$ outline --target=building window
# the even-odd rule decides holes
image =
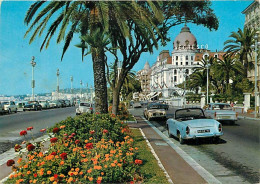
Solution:
[[[178,56],[176,56],[176,61],[178,61]]]
[[[175,68],[174,73],[175,74],[177,74],[177,70]]]
[[[180,65],[183,65],[183,63],[182,61]]]
[[[176,62],[177,67],[178,66],[178,62]]]
[[[191,56],[191,60],[193,60],[193,56]]]
[[[178,81],[177,80],[177,76],[174,76],[174,82]]]
[[[199,62],[197,62],[197,65],[199,65]]]
[[[189,70],[187,68],[186,70],[186,74],[189,74]]]
[[[188,65],[188,62],[186,62],[186,65]]]
[[[186,55],[186,60],[188,60],[188,55]]]
[[[191,62],[191,65],[193,65],[193,62]]]
[[[213,56],[216,58],[218,58],[218,55],[216,54]]]

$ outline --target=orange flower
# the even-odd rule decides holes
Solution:
[[[119,162],[116,160],[114,160],[115,165],[117,163]]]
[[[104,172],[101,172],[102,177],[104,174]]]
[[[24,165],[24,168],[28,168],[28,165]]]
[[[86,173],[91,173],[92,171],[92,169],[90,169],[86,171],[88,172]]]
[[[83,175],[83,172],[82,171],[78,174]]]
[[[27,175],[29,175],[31,172],[32,171],[27,171]]]
[[[115,163],[111,163],[111,166],[114,167],[116,166]]]
[[[54,181],[55,178],[54,177],[50,177],[49,179],[51,182]]]
[[[64,174],[60,174],[59,177],[64,178],[66,176]]]
[[[66,127],[67,126],[64,125],[60,126],[60,129],[62,129]]]
[[[68,183],[70,183],[74,180],[73,179],[71,176],[68,180]]]
[[[37,183],[37,179],[34,179],[33,182],[34,184]]]
[[[41,157],[43,157],[43,153],[41,152],[39,152],[38,156]]]
[[[118,162],[117,166],[120,167],[123,165],[119,163]]]
[[[109,166],[105,165],[103,166],[106,168]]]
[[[48,172],[47,170],[47,174],[51,175],[49,174],[53,173],[49,170]]]
[[[23,158],[19,158],[17,162],[19,165],[21,163],[22,159]]]
[[[101,182],[102,178],[103,177],[98,177],[97,181],[98,180],[100,180]]]
[[[77,172],[81,169],[78,168],[76,168],[75,171]]]
[[[86,143],[88,143],[88,140],[83,141]]]
[[[88,177],[89,181],[93,181],[93,177]]]
[[[64,165],[64,161],[62,161],[61,160],[60,165]]]

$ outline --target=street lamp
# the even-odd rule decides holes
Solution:
[[[71,84],[71,94],[73,94],[73,76],[70,76]]]
[[[88,83],[86,83],[86,96],[87,102],[89,100],[88,87]]]
[[[188,74],[185,72],[184,75],[184,81],[185,79],[184,84],[184,109],[186,105],[186,78]]]
[[[34,77],[34,67],[36,66],[36,62],[34,61],[35,57],[33,55],[32,58],[32,62],[31,60],[32,70],[32,81],[31,85],[32,89],[32,100],[34,101],[35,100],[34,93],[35,82]]]
[[[59,74],[59,70],[58,68],[56,73],[57,77],[57,99],[59,99],[59,78],[60,72]]]
[[[209,91],[209,68],[211,65],[210,64],[206,64],[207,74],[207,105],[209,102],[208,103],[209,95],[209,93],[208,95]]]
[[[82,80],[80,80],[80,100],[82,97]]]
[[[258,95],[257,90],[258,92],[257,85],[257,58],[258,52],[257,54],[258,48],[259,45],[260,47],[260,42],[258,42],[258,34],[256,33],[255,37],[254,35],[255,45],[250,46],[255,49],[255,119],[257,116],[257,101],[258,101],[257,99]]]

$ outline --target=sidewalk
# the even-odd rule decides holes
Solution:
[[[136,128],[140,128],[143,132],[150,143],[155,152],[159,158],[162,164],[169,175],[174,184],[187,184],[191,183],[194,184],[198,184],[209,183],[209,182],[204,179],[200,174],[192,168],[190,164],[189,164],[173,149],[170,145],[168,141],[164,141],[166,140],[160,135],[144,120],[140,117],[136,117],[138,123],[130,124],[129,123],[129,127]],[[211,182],[211,183],[215,183],[216,182]]]
[[[255,117],[253,113],[248,114],[250,113],[238,113],[238,118],[241,119],[245,119],[258,120],[260,121],[260,117],[256,118]]]

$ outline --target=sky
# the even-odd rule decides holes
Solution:
[[[93,67],[90,55],[86,56],[82,63],[81,54],[81,50],[74,46],[79,43],[79,39],[75,37],[61,62],[61,58],[63,43],[56,44],[55,36],[51,41],[48,49],[43,49],[40,53],[40,47],[44,37],[37,37],[33,43],[29,44],[29,37],[24,38],[24,34],[28,28],[24,23],[24,18],[26,13],[33,1],[0,1],[0,88],[0,95],[18,95],[31,94],[32,67],[30,63],[33,55],[35,58],[36,65],[34,69],[35,89],[35,93],[48,93],[56,90],[57,80],[56,72],[58,68],[60,72],[59,83],[60,89],[69,88],[71,85],[70,76],[73,76],[73,88],[80,88],[80,80],[82,80],[84,88],[93,84]],[[223,49],[223,44],[228,38],[232,31],[236,31],[244,26],[245,15],[241,13],[252,1],[212,1],[212,7],[219,20],[219,27],[217,31],[212,31],[202,26],[198,26],[194,24],[187,24],[193,34],[196,38],[199,45],[208,45],[208,49],[214,51]],[[161,50],[168,50],[172,53],[174,39],[179,34],[181,29],[185,25],[180,25],[172,28],[169,33],[171,40],[165,47],[160,47],[151,54],[147,53],[142,54],[140,59],[133,69],[135,71],[141,70],[144,66],[145,62],[148,61],[151,67],[155,61]],[[108,60],[114,60],[109,57]]]

